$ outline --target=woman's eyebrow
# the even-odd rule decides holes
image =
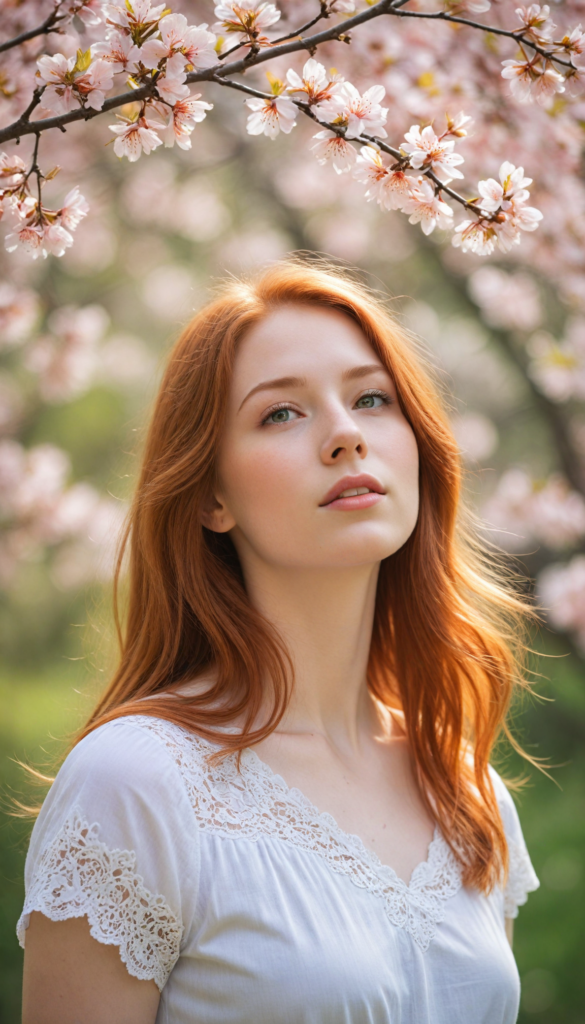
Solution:
[[[379,363],[374,364],[366,364],[349,369],[342,374],[342,378],[344,381],[358,379],[371,373],[376,372],[388,373],[385,367]]]
[[[239,412],[247,400],[259,391],[278,388],[295,387],[301,387],[307,384],[306,378],[288,376],[262,382],[250,390],[243,400],[237,412]]]
[[[280,388],[301,387],[307,384],[306,378],[300,377],[287,376],[266,381],[260,383],[250,390],[243,400],[238,409],[239,412],[247,400],[259,391]],[[382,364],[365,364],[365,365],[354,367],[345,371],[342,375],[342,380],[346,381],[361,378],[373,372],[387,372],[385,368]]]

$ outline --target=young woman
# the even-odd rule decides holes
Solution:
[[[515,649],[525,606],[499,578],[472,538],[460,507],[460,459],[435,387],[410,338],[366,288],[337,272],[289,260],[249,283],[233,282],[193,319],[172,351],[152,419],[130,520],[126,611],[119,670],[58,773],[35,824],[26,865],[26,899],[18,935],[25,948],[23,1024],[509,1024],[516,1021],[520,984],[508,937],[517,908],[537,885],[511,796],[488,760],[520,676]]]

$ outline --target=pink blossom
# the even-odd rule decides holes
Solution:
[[[44,233],[43,229],[37,226],[24,224],[5,236],[5,247],[8,252],[13,252],[19,247],[34,259],[40,256],[46,257],[48,253],[43,246],[43,241]]]
[[[340,76],[336,73],[331,74],[327,72],[324,66],[311,57],[303,67],[302,78],[294,70],[289,69],[286,77],[290,92],[305,92],[307,102],[311,105],[317,105],[329,99],[339,89],[340,81]]]
[[[391,171],[383,162],[381,155],[378,149],[372,146],[363,146],[353,172],[354,178],[369,186],[365,194],[368,200],[376,200],[382,208],[389,210],[401,210],[405,208],[405,204],[412,198],[412,187],[415,181],[400,170]]]
[[[113,86],[113,69],[108,62],[99,58],[86,67],[84,61],[80,59],[86,56],[79,51],[77,55],[68,59],[59,53],[52,57],[46,55],[37,60],[38,76],[47,84],[42,96],[42,107],[44,111],[59,114],[66,113],[82,104],[98,110],[103,106],[105,95]]]
[[[510,533],[505,539],[506,548],[519,550],[528,542],[541,541],[553,550],[576,544],[585,534],[585,499],[577,492],[572,490],[562,476],[554,474],[544,481],[535,481],[523,470],[516,468],[507,471],[501,478],[494,494],[484,507],[483,514],[490,526]]]
[[[421,130],[420,125],[413,125],[405,135],[406,143],[401,147],[410,157],[410,164],[414,169],[431,168],[436,172],[442,172],[445,176],[443,180],[447,183],[454,178],[463,179],[464,175],[456,169],[458,165],[464,162],[464,158],[460,155],[453,152],[454,140],[439,139],[430,125]]]
[[[62,224],[69,231],[74,230],[89,211],[89,205],[79,191],[78,186],[75,186],[65,197],[62,207],[59,212],[59,217]]]
[[[274,140],[280,131],[288,135],[296,123],[297,107],[290,98],[280,95],[276,95],[267,99],[255,98],[246,99],[246,104],[254,112],[247,118],[247,132],[252,135],[264,134]]]
[[[213,109],[213,105],[199,99],[202,94],[195,94],[186,99],[179,100],[173,105],[169,124],[160,132],[166,147],[172,147],[175,142],[182,150],[189,150],[191,146],[191,135],[196,123],[203,121],[206,116],[206,111]]]
[[[527,350],[531,358],[528,370],[530,376],[544,394],[553,401],[565,402],[571,399],[585,400],[585,321],[580,317],[573,317],[568,321],[565,338],[559,342],[547,332],[541,330],[530,339]]]
[[[189,88],[186,83],[185,60],[182,54],[176,53],[166,61],[164,72],[159,75],[156,82],[157,91],[162,99],[168,103],[173,104],[179,100],[189,97]]]
[[[538,581],[538,591],[541,605],[547,610],[550,621],[557,629],[575,631],[580,648],[585,649],[585,556],[577,555],[567,564],[554,563],[546,568],[540,575]]]
[[[542,320],[542,311],[538,289],[532,277],[522,271],[513,274],[492,266],[484,266],[477,270],[470,276],[468,286],[470,294],[481,310],[485,321],[492,326],[516,329],[525,331],[534,329]]]
[[[118,125],[109,125],[110,129],[117,137],[114,143],[114,151],[118,157],[126,156],[131,163],[139,159],[143,150],[147,155],[154,149],[161,145],[162,141],[155,130],[158,126],[141,116],[136,122],[119,116],[122,123]]]
[[[88,27],[95,27],[102,23],[104,19],[104,4],[103,0],[70,0],[69,4],[65,4],[65,8],[71,16],[75,15]]]
[[[181,14],[168,14],[159,21],[161,39],[148,39],[140,49],[140,58],[146,67],[156,68],[161,61],[179,53],[184,57],[183,66],[190,65],[190,69],[202,70],[213,66],[219,61],[215,50],[216,36],[207,29],[207,25],[189,26],[186,17]]]
[[[7,282],[0,282],[0,348],[7,348],[21,344],[31,331],[37,319],[39,310],[39,303],[37,295],[29,289],[17,289],[15,285]]]
[[[101,306],[93,305],[78,309],[71,307],[62,307],[52,314],[48,324],[52,333],[39,339],[28,351],[25,364],[28,370],[38,375],[40,396],[47,402],[59,402],[72,399],[87,390],[99,368],[99,346],[109,322],[107,314]]]
[[[165,3],[152,7],[150,0],[115,0],[115,2],[105,3],[104,8],[108,23],[133,33],[134,42],[142,41],[141,37],[156,25],[166,9]]]
[[[261,34],[280,19],[281,13],[274,4],[265,2],[261,0],[248,0],[248,4],[242,4],[228,0],[220,0],[215,7],[215,15],[218,21],[214,28],[217,33],[237,34],[240,45],[254,41],[261,44],[266,44],[269,40]]]
[[[411,191],[409,199],[405,202],[403,209],[405,213],[410,214],[409,222],[414,224],[420,222],[424,234],[429,235],[437,226],[442,229],[450,229],[452,225],[453,211],[451,207],[439,198],[429,180],[423,177],[419,177],[415,186]]]
[[[355,165],[357,157],[355,148],[343,138],[326,129],[313,136],[316,141],[310,146],[320,164],[324,164],[330,161],[338,174],[349,171]]]
[[[4,187],[10,187],[19,183],[26,170],[26,166],[23,160],[19,156],[2,152],[0,155],[0,181]]]
[[[502,62],[502,77],[510,80],[510,88],[513,96],[521,103],[530,103],[534,101],[544,107],[550,107],[556,94],[565,92],[565,79],[554,67],[549,61],[542,62],[539,56],[529,61],[507,60]]]
[[[386,121],[388,110],[380,105],[386,89],[382,86],[372,86],[361,95],[351,82],[342,82],[328,101],[323,101],[315,111],[320,121],[326,121],[345,128],[345,136],[349,139],[359,138],[362,133],[370,133],[381,138],[386,138],[386,132],[383,127]]]
[[[141,58],[141,50],[134,44],[131,36],[114,31],[109,36],[107,40],[93,44],[92,53],[110,63],[112,74],[123,72],[133,74],[137,71],[138,62]]]
[[[478,255],[490,255],[495,249],[497,238],[493,223],[484,219],[466,219],[455,226],[452,241],[453,247],[460,248],[464,252],[472,252]]]
[[[511,197],[522,193],[532,183],[532,179],[524,177],[524,167],[517,167],[506,161],[500,166],[499,175],[499,182],[494,179],[481,180],[478,184],[478,188],[481,198],[481,209],[487,212],[497,212],[500,208],[507,209],[505,203],[510,201]]]

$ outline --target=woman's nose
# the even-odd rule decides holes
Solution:
[[[348,412],[344,410],[343,413],[338,413],[325,441],[321,449],[321,459],[326,464],[332,464],[343,461],[344,457],[352,457],[356,456],[360,459],[365,458],[368,450],[365,439],[358,425]]]

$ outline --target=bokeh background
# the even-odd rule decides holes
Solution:
[[[536,695],[514,709],[513,730],[530,754],[548,760],[548,776],[525,765],[503,745],[495,763],[510,776],[523,772],[529,778],[517,804],[541,889],[531,895],[516,924],[515,950],[522,979],[521,1024],[585,1024],[585,689],[582,639],[585,627],[585,560],[580,561],[585,529],[585,502],[576,487],[585,446],[585,420],[575,390],[561,394],[567,368],[558,352],[557,377],[538,377],[555,335],[583,332],[583,321],[562,303],[543,270],[499,259],[465,259],[434,236],[426,238],[399,213],[382,214],[376,205],[363,203],[363,187],[309,160],[304,149],[312,130],[298,127],[300,139],[251,140],[234,118],[234,99],[214,95],[215,113],[196,129],[192,152],[159,151],[131,166],[113,157],[107,125],[77,126],[67,141],[67,165],[59,180],[62,191],[81,179],[92,212],[77,230],[74,247],[62,258],[32,263],[22,254],[0,255],[0,526],[0,781],[3,793],[0,832],[0,1023],[19,1024],[22,956],[14,933],[23,898],[23,869],[30,824],[10,816],[10,797],[40,798],[17,763],[21,759],[49,773],[105,683],[114,657],[109,591],[115,539],[136,474],[144,425],[166,350],[218,279],[252,270],[294,250],[316,251],[361,268],[368,281],[391,298],[395,312],[422,340],[444,384],[466,467],[468,498],[488,525],[486,536],[507,550],[527,580],[542,580],[536,596],[551,607],[534,639],[533,673]],[[572,559],[574,584],[555,590],[555,562]],[[60,162],[61,137],[47,140],[44,162]]]

